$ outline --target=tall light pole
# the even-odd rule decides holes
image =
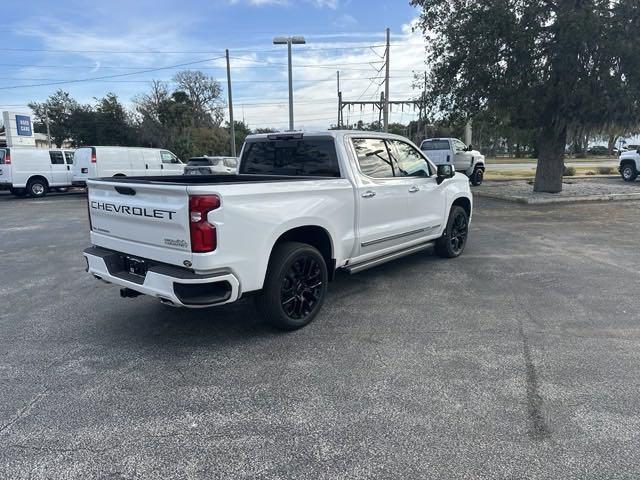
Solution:
[[[289,94],[289,130],[294,131],[293,102],[293,93],[292,70],[292,44],[305,44],[306,42],[304,37],[300,36],[294,36],[292,37],[275,37],[273,40],[273,44],[278,45],[282,45],[286,44],[288,47],[288,72]]]

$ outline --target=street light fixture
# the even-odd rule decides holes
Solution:
[[[273,38],[273,44],[278,45],[282,45],[286,44],[288,48],[288,72],[289,94],[289,130],[294,131],[293,108],[293,95],[292,72],[292,44],[305,44],[306,42],[305,38],[301,36],[297,36],[287,37],[279,36]]]

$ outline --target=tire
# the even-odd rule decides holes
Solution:
[[[15,196],[21,198],[26,196],[28,194],[27,193],[26,189],[22,188],[10,188],[10,193]]]
[[[470,178],[472,186],[478,186],[482,184],[484,175],[484,169],[480,168],[481,167],[476,167],[473,172]]]
[[[460,256],[463,252],[466,245],[468,234],[468,216],[463,207],[456,205],[451,209],[445,230],[442,236],[436,242],[435,249],[437,254],[444,258],[454,258]]]
[[[28,182],[27,187],[27,192],[31,197],[36,198],[40,198],[46,196],[49,190],[48,185],[46,181],[42,179],[33,179]]]
[[[636,180],[638,173],[634,165],[630,163],[626,163],[621,166],[620,172],[623,180],[628,182],[632,182]]]
[[[317,249],[307,244],[296,242],[285,242],[276,246],[271,255],[262,293],[256,298],[256,305],[268,323],[278,329],[288,331],[296,330],[309,324],[319,312],[326,297],[328,278],[327,266],[325,260]]]

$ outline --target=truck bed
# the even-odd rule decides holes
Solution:
[[[297,181],[330,180],[339,179],[335,177],[308,176],[270,175],[239,174],[237,175],[186,175],[164,176],[115,177],[108,177],[92,179],[99,181],[118,183],[170,184],[179,185],[214,184],[230,184],[276,182]]]

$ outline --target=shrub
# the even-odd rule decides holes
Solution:
[[[616,169],[613,167],[598,167],[597,170],[598,174],[605,175],[614,174],[616,173]]]
[[[569,166],[569,167],[565,165],[563,175],[566,176],[575,176],[576,174],[576,168],[571,166]]]

